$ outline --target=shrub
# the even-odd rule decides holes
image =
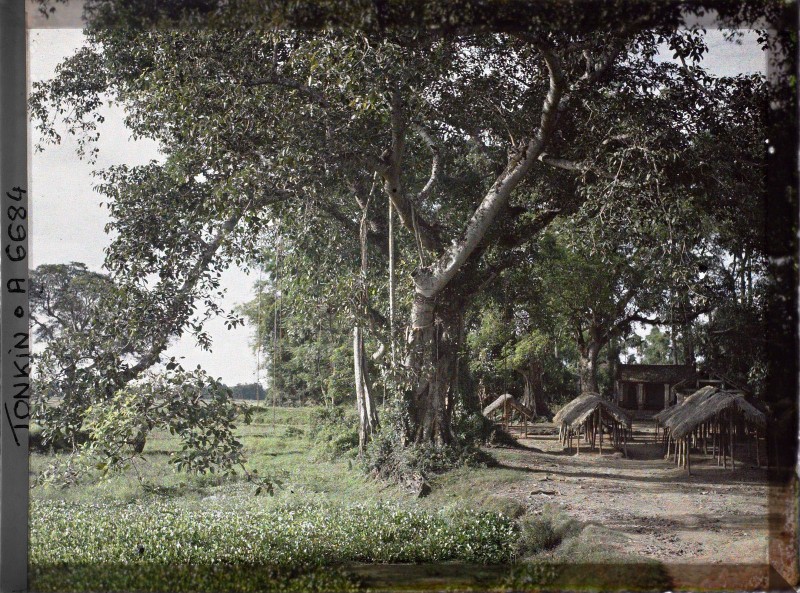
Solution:
[[[408,485],[419,494],[425,494],[418,487],[428,476],[462,466],[490,466],[496,463],[492,457],[479,448],[480,439],[475,436],[482,431],[483,422],[474,416],[467,416],[460,425],[453,424],[456,438],[453,444],[440,446],[428,443],[424,444],[409,444],[404,442],[403,433],[407,424],[404,403],[398,399],[381,409],[381,426],[366,448],[363,463],[366,471],[381,478]]]
[[[517,556],[523,558],[548,550],[552,549],[559,545],[563,539],[563,535],[556,530],[551,520],[547,518],[536,517],[526,519],[522,521],[521,526],[520,535],[516,543],[516,550]]]
[[[284,436],[287,437],[296,437],[301,436],[305,434],[303,430],[294,426],[290,426],[285,429]]]
[[[358,446],[358,418],[355,409],[338,407],[321,407],[316,409],[311,413],[310,422],[310,428],[315,447],[316,456],[321,459],[328,460],[334,460],[343,456],[354,456]]]

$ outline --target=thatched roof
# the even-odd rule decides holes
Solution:
[[[488,417],[491,413],[501,407],[507,401],[509,406],[524,414],[530,418],[534,418],[536,415],[532,410],[520,402],[512,395],[507,393],[501,395],[493,402],[484,408],[483,415]]]
[[[617,368],[617,380],[621,382],[654,383],[667,383],[671,385],[687,380],[694,379],[696,375],[694,367],[690,365],[657,365],[635,364],[620,364]]]
[[[705,397],[696,399],[687,406],[680,406],[684,411],[674,415],[664,424],[670,428],[673,438],[680,439],[691,433],[697,426],[711,420],[722,411],[734,409],[740,412],[744,417],[746,421],[760,428],[766,428],[766,415],[747,402],[743,394],[715,389],[714,392]]]
[[[689,409],[684,406],[690,406],[706,398],[718,390],[712,386],[706,386],[696,391],[682,400],[679,404],[666,408],[652,417],[662,425],[668,425],[667,421],[675,415],[682,411],[685,412]]]
[[[599,394],[593,393],[584,393],[571,401],[562,408],[554,417],[554,423],[561,424],[571,427],[576,427],[583,423],[593,413],[599,408],[619,422],[628,427],[631,427],[631,418],[620,408],[614,404],[602,398]]]

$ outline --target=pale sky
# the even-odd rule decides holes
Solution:
[[[82,262],[97,271],[102,271],[103,249],[110,241],[103,228],[108,220],[107,210],[100,206],[101,196],[93,191],[92,171],[123,163],[137,165],[159,157],[157,144],[150,141],[132,141],[123,124],[123,114],[120,107],[103,109],[106,120],[100,127],[99,158],[94,166],[78,159],[74,139],[64,133],[61,145],[47,147],[44,153],[32,154],[31,173],[32,208],[31,264]],[[168,352],[168,356],[182,356],[187,367],[192,368],[199,364],[211,374],[230,385],[253,382],[255,378],[255,356],[250,346],[253,336],[253,328],[247,326],[227,331],[222,320],[208,321],[207,328],[214,341],[213,352],[200,351],[189,337],[181,339]],[[76,50],[84,40],[79,29],[37,29],[30,32],[30,76],[32,81],[45,80],[52,77],[57,64]],[[704,65],[717,74],[732,75],[742,72],[765,72],[765,58],[755,45],[752,36],[742,46],[723,42],[719,32],[712,30],[709,34],[711,52]],[[223,275],[222,282],[228,293],[224,303],[228,309],[253,297],[252,285],[257,276],[232,267]],[[33,143],[37,137],[33,130]]]

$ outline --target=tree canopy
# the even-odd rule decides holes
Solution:
[[[753,254],[759,238],[738,228],[735,206],[760,174],[763,104],[771,89],[761,76],[716,77],[701,66],[706,47],[700,27],[681,28],[686,18],[715,8],[723,19],[784,18],[779,2],[599,2],[593,11],[580,5],[524,4],[523,18],[510,19],[521,4],[459,2],[433,7],[413,2],[390,2],[375,6],[288,3],[258,14],[250,3],[199,2],[141,6],[101,0],[89,3],[88,45],[63,64],[54,80],[35,88],[31,105],[46,139],[57,141],[56,123],[78,134],[85,154],[91,156],[102,102],[110,99],[124,105],[132,134],[159,141],[165,162],[104,170],[99,190],[107,197],[114,237],[105,264],[118,284],[130,286],[148,313],[132,329],[144,345],[126,361],[114,361],[128,382],[158,361],[170,338],[188,331],[209,346],[201,325],[208,315],[223,313],[214,299],[221,270],[229,265],[262,265],[264,251],[286,253],[298,293],[319,294],[318,302],[336,301],[338,310],[356,325],[355,357],[363,359],[363,328],[378,347],[396,352],[392,387],[407,409],[405,442],[446,444],[454,441],[451,423],[467,310],[499,278],[523,265],[542,266],[551,252],[547,297],[575,313],[613,309],[603,326],[605,340],[633,319],[629,306],[657,314],[668,284],[682,307],[684,323],[703,309],[709,257],[734,251]],[[557,219],[570,220],[572,238],[558,250],[539,237]],[[557,277],[565,264],[581,271],[581,276]],[[603,300],[603,307],[576,303],[582,297]],[[663,46],[674,52],[674,61],[659,59]],[[575,333],[579,347],[587,329]]]

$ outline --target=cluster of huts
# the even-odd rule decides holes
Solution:
[[[563,407],[553,419],[558,428],[559,442],[579,455],[582,447],[589,451],[598,448],[601,454],[605,444],[627,454],[628,441],[633,439],[632,426],[633,419],[649,409],[655,424],[655,439],[663,446],[665,457],[691,473],[691,454],[713,456],[719,466],[732,468],[746,456],[760,466],[765,457],[760,444],[765,435],[767,420],[765,412],[749,401],[744,391],[721,378],[707,375],[701,377],[690,367],[670,365],[622,365],[623,369],[617,375],[615,396],[609,400],[596,393],[583,393]],[[487,417],[501,415],[507,428],[514,411],[524,420],[526,437],[528,422],[536,415],[509,394],[503,394],[483,411]]]

